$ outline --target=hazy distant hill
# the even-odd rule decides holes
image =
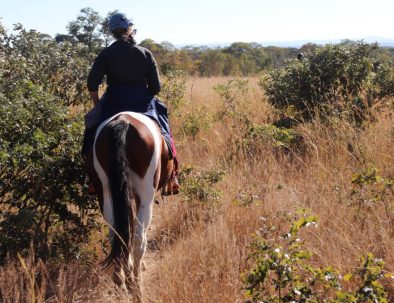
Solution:
[[[267,41],[259,42],[260,45],[267,46],[292,47],[300,48],[303,45],[309,43],[314,43],[319,45],[332,44],[337,44],[347,39],[330,39],[332,40],[327,39],[327,40],[305,40],[283,41]],[[361,41],[361,40],[368,43],[373,43],[378,42],[379,46],[386,47],[394,47],[394,39],[387,39],[379,37],[365,37],[367,38],[357,39],[353,41]]]
[[[256,42],[263,46],[291,47],[295,48],[299,48],[304,45],[308,43],[314,43],[319,45],[332,44],[336,44],[348,39],[328,39],[324,40],[304,40],[282,41],[262,41]],[[355,41],[359,41],[363,40],[365,42],[369,43],[373,43],[377,42],[381,47],[394,47],[394,39],[390,39],[379,37],[364,37],[366,38],[354,39],[350,39]],[[222,47],[226,47],[232,44],[232,42],[224,42],[220,43],[194,44],[196,46],[206,46],[212,48]],[[180,45],[176,45],[176,47],[181,48],[187,45],[190,46],[190,44],[182,44]]]

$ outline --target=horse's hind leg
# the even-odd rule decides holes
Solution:
[[[133,294],[137,294],[140,292],[138,288],[138,286],[135,282],[135,278],[134,277],[132,268],[133,266],[132,253],[130,252],[125,260],[124,266],[123,266],[125,273],[125,281],[126,287],[129,292]],[[134,298],[134,301],[139,302],[140,302],[140,298],[136,297],[138,298]]]
[[[123,267],[122,264],[123,261],[119,260],[116,260],[114,264],[114,270],[112,275],[112,279],[113,281],[119,288],[126,289],[125,280],[125,273],[122,268]]]
[[[133,256],[133,285],[128,285],[129,289],[133,289],[133,292],[137,291],[137,300],[141,300],[142,296],[142,276],[141,271],[142,259],[146,250],[147,244],[147,234],[148,228],[151,222],[152,217],[152,213],[153,201],[154,193],[146,197],[139,198],[138,196],[135,197],[138,207],[136,220],[135,224],[133,242],[132,246]]]

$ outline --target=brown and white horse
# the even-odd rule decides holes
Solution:
[[[89,175],[96,189],[104,218],[110,228],[111,251],[103,263],[107,267],[113,267],[114,271],[113,277],[116,284],[129,290],[135,297],[137,301],[141,301],[141,262],[147,246],[147,231],[151,221],[153,204],[155,192],[167,183],[173,168],[173,160],[170,158],[168,148],[156,123],[149,118],[141,114],[132,112],[122,112],[101,123],[97,130],[92,154],[88,162],[89,169]]]

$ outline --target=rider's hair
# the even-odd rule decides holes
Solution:
[[[120,28],[113,30],[112,33],[116,40],[122,39],[123,38],[127,38],[127,35],[128,29],[125,29]]]

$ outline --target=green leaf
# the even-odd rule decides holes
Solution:
[[[295,252],[294,256],[299,259],[309,259],[311,257],[311,253],[307,251],[300,251],[296,253]]]
[[[384,274],[385,279],[386,278],[390,278],[394,280],[394,274],[392,273],[388,273]]]
[[[9,154],[6,152],[2,150],[0,150],[0,159],[4,160],[5,159],[9,157]]]
[[[307,223],[317,222],[318,220],[318,216],[310,216],[305,219]]]
[[[368,268],[369,272],[373,275],[377,275],[381,273],[382,269],[380,266],[369,266]]]
[[[302,226],[303,226],[307,223],[305,219],[306,218],[302,218],[298,220],[299,221],[294,222],[290,230],[290,233],[293,235],[297,233],[298,233],[298,232]]]
[[[343,278],[344,281],[349,281],[353,276],[353,275],[349,273],[350,274],[345,274]]]

